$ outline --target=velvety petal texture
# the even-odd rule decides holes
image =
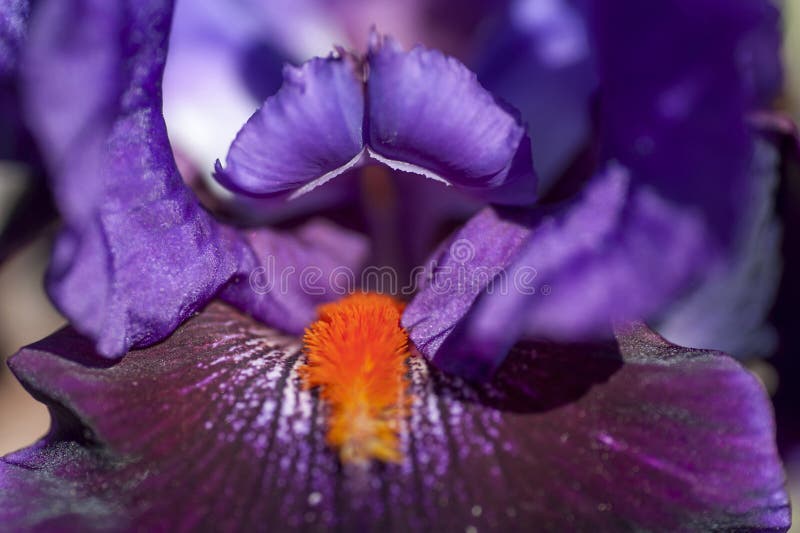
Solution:
[[[224,168],[218,163],[216,175],[219,182],[234,192],[254,196],[268,196],[291,192],[291,197],[302,195],[358,164],[363,152],[394,169],[414,173],[455,186],[493,203],[520,205],[532,204],[536,194],[536,177],[533,169],[529,138],[515,111],[496,101],[478,82],[474,74],[458,61],[437,51],[418,46],[406,53],[393,39],[372,34],[368,56],[362,62],[343,53],[327,59],[314,59],[297,68],[287,67],[283,85],[242,128],[231,146]]]
[[[360,65],[351,57],[345,55],[326,59],[316,58],[297,68],[287,66],[284,71],[284,82],[278,93],[267,99],[261,109],[255,113],[240,131],[230,148],[225,170],[218,162],[216,176],[222,184],[240,193],[265,196],[291,192],[300,195],[333,178],[359,161],[363,147],[364,97]]]
[[[53,431],[35,446],[5,457],[0,464],[0,521],[10,529],[113,530],[136,527],[151,530],[287,528],[400,531],[418,530],[527,529],[532,523],[545,530],[786,530],[790,520],[782,470],[774,446],[772,417],[765,393],[755,378],[726,356],[672,346],[639,325],[618,332],[618,344],[518,345],[492,382],[477,388],[428,367],[422,359],[410,359],[411,414],[401,429],[401,463],[344,468],[324,440],[326,411],[316,393],[302,388],[297,370],[303,359],[298,340],[282,336],[223,305],[213,304],[164,342],[131,355],[112,366],[92,352],[92,344],[69,328],[27,348],[11,360],[11,368],[30,391],[51,407]]]

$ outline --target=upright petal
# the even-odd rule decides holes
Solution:
[[[172,6],[170,1],[49,0],[40,3],[34,16],[25,66],[29,119],[49,164],[54,195],[65,224],[55,248],[47,283],[49,292],[58,307],[78,329],[97,340],[99,351],[108,356],[122,356],[129,347],[146,345],[162,339],[215,293],[235,271],[240,246],[232,233],[217,226],[181,181],[171,152],[161,112],[161,81]]]
[[[594,61],[594,53],[589,32],[588,8],[582,0],[515,0],[508,3],[499,22],[493,26],[482,46],[474,67],[480,81],[486,88],[518,109],[530,132],[533,154],[541,190],[546,190],[555,183],[585,144],[589,142],[592,129],[592,97],[595,93],[598,81]]]
[[[216,176],[222,184],[236,192],[252,195],[269,196],[292,193],[296,196],[307,192],[340,174],[357,163],[361,156],[363,145],[364,102],[363,83],[359,64],[347,54],[334,57],[312,59],[298,68],[287,66],[284,71],[284,83],[277,93],[266,100],[261,108],[249,119],[232,144],[226,160],[225,170],[218,162]]]
[[[474,74],[459,62],[436,51],[419,46],[405,53],[393,39],[373,34],[368,57],[368,144],[373,157],[395,169],[413,172],[462,188],[492,202],[527,206],[535,200],[536,178],[532,166],[530,140],[516,113],[498,102],[478,82]]]
[[[272,523],[284,528],[401,531],[517,530],[535,524],[544,530],[785,530],[789,524],[789,509],[768,400],[756,379],[727,356],[670,345],[639,325],[620,332],[617,343],[556,345],[545,343],[518,345],[492,382],[479,388],[427,367],[421,359],[410,359],[411,415],[401,429],[402,462],[351,469],[338,464],[336,452],[325,444],[325,415],[317,394],[302,388],[297,371],[303,360],[298,340],[284,337],[225,307],[214,303],[164,342],[110,365],[92,353],[91,345],[68,328],[24,350],[10,361],[12,368],[28,389],[52,408],[55,430],[39,444],[0,460],[0,521],[11,529],[57,528],[67,530],[140,528],[162,530],[207,529],[257,529]]]
[[[594,30],[598,45],[598,65],[602,86],[600,105],[600,125],[605,157],[619,162],[629,168],[635,182],[652,187],[668,201],[697,208],[703,215],[717,240],[729,244],[736,238],[754,183],[749,173],[753,151],[752,133],[746,123],[747,114],[770,93],[774,95],[778,86],[753,73],[752,56],[758,49],[759,64],[772,64],[778,56],[778,27],[772,3],[766,0],[748,0],[732,4],[724,0],[682,0],[671,2],[642,3],[635,0],[617,1],[602,0],[597,4]],[[664,32],[681,37],[677,39],[663,39]]]

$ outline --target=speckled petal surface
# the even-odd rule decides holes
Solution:
[[[269,196],[307,191],[333,178],[358,162],[363,146],[364,97],[362,76],[359,63],[348,55],[339,57],[315,58],[298,67],[285,66],[283,86],[275,95],[268,98],[261,107],[240,130],[229,151],[224,169],[218,163],[216,177],[223,185],[237,192],[252,195]]]
[[[10,363],[15,374],[36,397],[50,404],[55,422],[52,433],[34,447],[6,456],[0,463],[0,520],[12,529],[198,529],[253,529],[269,524],[279,528],[402,531],[414,530],[527,529],[532,523],[545,530],[651,530],[744,529],[785,530],[788,526],[788,502],[773,439],[774,428],[768,401],[758,381],[727,356],[669,345],[641,326],[630,326],[618,336],[619,344],[517,345],[493,382],[477,388],[428,368],[421,358],[409,361],[413,396],[412,413],[402,429],[403,463],[359,469],[342,468],[324,442],[324,410],[315,393],[301,389],[297,369],[303,360],[297,340],[276,333],[216,302],[159,344],[112,365],[92,353],[91,344],[68,328],[21,351]]]
[[[536,177],[532,167],[530,140],[516,113],[498,102],[478,82],[475,75],[459,62],[437,51],[418,46],[406,53],[393,39],[373,34],[368,55],[369,74],[367,83],[368,127],[368,143],[372,156],[394,168],[424,175],[470,191],[489,201],[506,204],[526,205],[535,201]]]

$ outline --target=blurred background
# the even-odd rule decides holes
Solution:
[[[24,391],[4,364],[6,359],[23,346],[44,337],[65,324],[65,320],[51,305],[43,289],[43,282],[53,238],[58,228],[58,222],[51,205],[45,184],[24,164],[3,161],[0,153],[0,298],[0,357],[3,363],[0,367],[0,455],[30,444],[47,431],[49,419],[46,409]],[[754,358],[732,352],[743,360],[743,364],[762,380],[773,401],[776,416],[778,444],[790,479],[793,501],[800,502],[800,309],[800,175],[799,159],[785,158],[775,197],[775,207],[782,230],[782,274],[775,294],[763,295],[761,286],[753,287],[752,298],[758,301],[768,298],[770,309],[768,319],[775,332],[774,348],[769,353]],[[788,0],[783,4],[785,91],[776,107],[800,122],[800,0]],[[796,148],[788,136],[782,147],[787,154]],[[323,52],[312,47],[302,52],[307,54]],[[320,42],[330,42],[328,35],[318,35]],[[443,43],[431,43],[446,49],[449,45],[443,37]],[[800,514],[795,504],[795,523],[800,522]],[[234,132],[242,122],[236,120],[231,126]],[[275,86],[264,86],[263,91],[274,92]],[[260,67],[278,68],[274,64]]]

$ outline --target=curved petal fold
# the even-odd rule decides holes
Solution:
[[[54,429],[41,443],[0,460],[0,520],[13,530],[52,527],[73,531],[86,527],[120,529],[132,524],[144,529],[253,529],[270,522],[288,528],[331,528],[392,531],[513,529],[534,523],[547,530],[687,530],[692,529],[785,530],[789,523],[789,508],[768,399],[755,378],[727,356],[670,345],[639,325],[619,330],[617,343],[560,345],[540,343],[518,345],[491,383],[477,387],[428,367],[420,358],[410,358],[411,414],[401,429],[402,462],[342,469],[335,452],[325,444],[325,411],[316,394],[303,388],[297,371],[303,360],[298,339],[285,337],[216,302],[166,340],[111,365],[93,353],[89,342],[68,328],[23,350],[11,360],[11,368],[28,389],[52,408]]]
[[[373,34],[367,59],[369,68],[367,88],[368,121],[368,143],[371,156],[395,169],[418,173],[470,191],[494,203],[524,205],[534,202],[536,191],[536,177],[533,170],[530,141],[515,111],[497,101],[479,84],[475,75],[459,62],[437,51],[418,46],[406,53],[393,39]]]
[[[218,162],[216,176],[223,185],[237,192],[251,195],[272,196],[287,193],[302,194],[342,173],[359,161],[363,146],[364,99],[363,80],[359,64],[348,55],[324,59],[316,58],[305,63],[300,67],[285,66],[283,86],[275,95],[267,99],[240,131],[230,148],[224,170]]]
[[[40,3],[35,14],[24,65],[30,121],[51,169],[53,193],[65,223],[55,248],[47,282],[49,295],[77,328],[97,340],[99,351],[108,356],[120,356],[133,346],[147,345],[162,339],[205,302],[228,280],[235,270],[240,247],[233,233],[218,226],[183,184],[173,158],[161,112],[160,82],[171,15],[171,1],[109,2],[98,0],[59,0]]]

